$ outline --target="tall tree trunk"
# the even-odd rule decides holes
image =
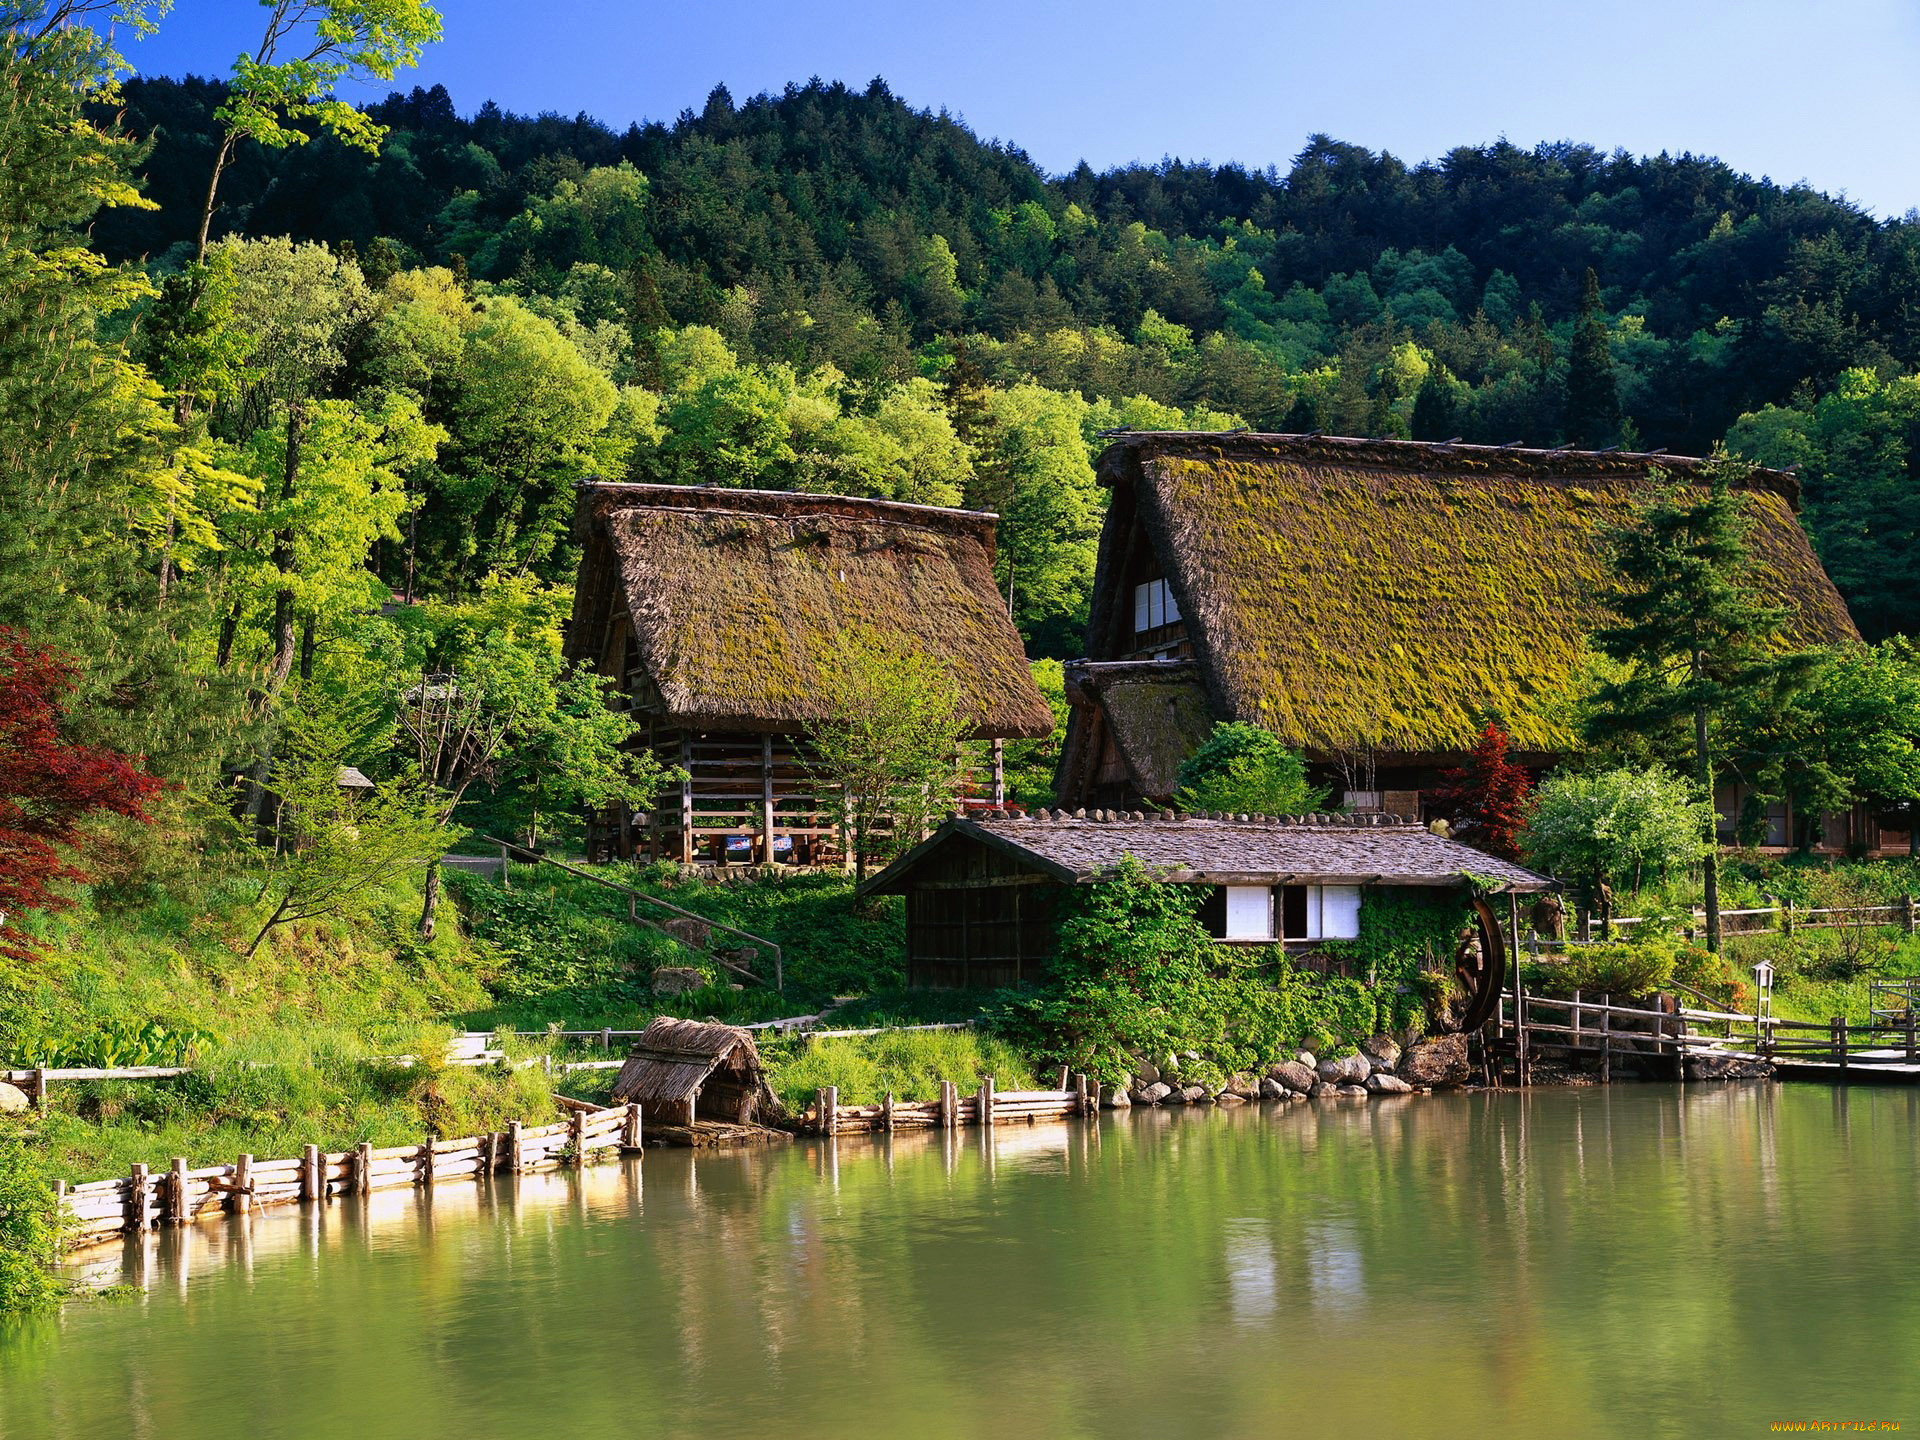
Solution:
[[[316,621],[312,615],[308,615],[302,623],[299,654],[299,676],[303,683],[312,679],[316,650]]]
[[[437,858],[428,862],[423,893],[423,905],[419,927],[420,938],[429,942],[435,939],[438,903],[441,889],[441,863]]]
[[[1709,747],[1707,709],[1705,705],[1695,705],[1694,721],[1698,779],[1708,803],[1709,811],[1707,845],[1703,861],[1703,900],[1706,918],[1706,943],[1709,951],[1719,952],[1722,938],[1719,887],[1717,810],[1714,805],[1714,767]]]
[[[236,603],[222,619],[219,634],[216,653],[216,669],[223,670],[230,664],[240,616],[240,608]]]
[[[293,592],[284,581],[294,566],[294,531],[285,522],[275,531],[271,559],[283,582],[275,594],[273,628],[274,655],[258,701],[262,718],[268,721],[293,668],[297,649]],[[250,779],[247,814],[258,830],[264,820],[268,778],[274,746],[273,729],[269,723],[264,733]],[[289,404],[284,465],[280,501],[285,505],[297,492],[301,437],[305,410],[297,399]]]
[[[237,138],[230,129],[223,136],[221,145],[216,156],[204,202],[197,240],[197,259],[204,261],[208,248],[211,221],[215,212],[218,186],[225,170],[231,162]]]

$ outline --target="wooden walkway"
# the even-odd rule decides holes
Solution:
[[[1517,984],[1503,996],[1486,1032],[1487,1078],[1494,1083],[1530,1084],[1535,1064],[1554,1061],[1608,1083],[1617,1072],[1669,1079],[1733,1074],[1765,1068],[1778,1078],[1834,1084],[1920,1084],[1920,981],[1876,982],[1871,1020],[1860,1024],[1839,1016],[1823,1024],[1686,1006],[1679,995],[1660,994],[1619,1005],[1608,995],[1553,998],[1530,994]]]

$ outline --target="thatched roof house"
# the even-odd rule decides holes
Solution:
[[[1299,953],[1358,936],[1363,896],[1379,890],[1411,891],[1434,899],[1449,894],[1472,903],[1478,932],[1464,978],[1470,993],[1493,993],[1504,948],[1496,914],[1477,895],[1492,889],[1519,895],[1555,888],[1550,878],[1438,835],[1416,824],[1386,815],[1195,817],[1173,812],[1095,812],[1076,815],[1044,811],[1031,815],[1000,813],[951,820],[931,838],[866,882],[861,893],[905,895],[909,984],[924,986],[1001,986],[1041,978],[1055,950],[1057,907],[1065,889],[1108,880],[1127,856],[1139,861],[1159,880],[1204,891],[1199,913],[1217,940],[1232,944],[1277,944]]]
[[[701,1118],[736,1124],[761,1124],[778,1117],[783,1109],[765,1081],[758,1052],[751,1033],[745,1029],[662,1016],[652,1020],[633,1047],[612,1089],[614,1103],[638,1102],[649,1123],[692,1126]]]
[[[825,811],[805,781],[802,735],[824,712],[824,668],[838,633],[856,624],[954,674],[973,737],[992,740],[1046,735],[1053,724],[993,578],[995,515],[828,495],[649,485],[591,484],[581,492],[575,528],[584,550],[566,653],[610,676],[664,758],[692,773],[681,803],[654,817],[626,817],[619,848],[697,859],[695,839],[750,842],[750,857],[776,859],[776,841],[816,838]]]
[[[1505,715],[1519,751],[1542,762],[1572,741],[1565,702],[1588,666],[1587,635],[1605,620],[1610,578],[1603,541],[1663,479],[1686,482],[1703,462],[1688,458],[1287,435],[1144,433],[1120,437],[1101,456],[1098,473],[1113,495],[1100,546],[1085,661],[1069,668],[1070,727],[1059,798],[1072,806],[1166,800],[1180,762],[1217,718],[1257,722],[1327,763],[1360,756],[1378,779],[1347,786],[1379,805],[1395,789],[1399,805],[1473,744],[1480,714]],[[1813,643],[1854,637],[1854,625],[1797,521],[1798,485],[1790,474],[1759,470],[1748,480],[1753,548],[1767,588],[1792,608],[1799,637]]]

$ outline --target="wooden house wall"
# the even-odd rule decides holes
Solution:
[[[991,988],[1041,980],[1048,971],[1057,940],[1056,923],[1061,886],[1051,876],[1025,868],[1015,859],[977,842],[956,839],[945,844],[916,869],[906,895],[909,986],[928,988]]]

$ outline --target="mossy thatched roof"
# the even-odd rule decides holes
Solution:
[[[1260,724],[1312,750],[1458,751],[1473,744],[1478,714],[1503,714],[1521,751],[1556,752],[1570,744],[1566,700],[1588,666],[1587,635],[1608,620],[1605,533],[1625,525],[1664,475],[1683,483],[1703,462],[1685,458],[1294,436],[1151,433],[1123,436],[1102,454],[1099,473],[1116,490],[1103,542],[1090,635],[1092,659],[1116,657],[1131,603],[1121,591],[1135,516],[1150,539],[1177,599],[1217,714]],[[1852,621],[1796,519],[1797,485],[1791,475],[1760,470],[1747,482],[1752,546],[1763,587],[1794,609],[1796,638],[1810,644],[1856,636]]]
[[[584,488],[580,510],[588,552],[575,624],[588,620],[585,572],[595,570],[598,545],[631,623],[651,707],[681,722],[715,730],[789,732],[824,714],[822,669],[838,632],[858,623],[900,649],[948,668],[960,688],[963,710],[976,736],[1045,736],[1053,726],[1051,710],[1037,688],[992,574],[996,516],[826,495],[599,483]],[[575,635],[569,651],[596,655],[596,641]]]

